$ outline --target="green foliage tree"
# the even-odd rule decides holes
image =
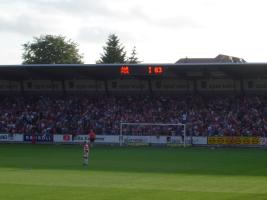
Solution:
[[[82,58],[83,56],[79,54],[78,45],[78,44],[70,40],[66,40],[66,38],[62,36],[44,35],[39,36],[41,37],[34,37],[34,41],[23,44],[23,47],[24,51],[22,56],[23,60],[23,64],[81,64],[83,63]]]
[[[113,34],[111,34],[112,35],[109,35],[107,43],[106,41],[106,46],[103,47],[104,52],[101,56],[99,61],[96,62],[99,63],[106,64],[119,63],[125,63],[127,62],[126,57],[126,52],[124,49],[124,45],[123,47],[121,43],[120,45],[120,41],[117,35]]]
[[[141,60],[140,62],[137,56],[136,48],[134,45],[133,51],[132,49],[131,56],[127,59],[127,63],[132,64],[136,64],[141,63]]]

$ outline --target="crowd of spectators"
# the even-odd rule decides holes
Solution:
[[[267,136],[267,96],[245,96],[221,95],[207,96],[201,95],[159,96],[137,96],[100,96],[96,97],[88,96],[68,96],[62,97],[40,96],[5,96],[0,98],[0,133],[44,134],[87,134],[89,129],[93,128],[97,134],[119,134],[120,130],[120,122],[157,123],[185,123],[187,134],[194,136],[212,136],[216,135],[223,136]],[[128,125],[123,127],[123,131],[132,134],[182,134],[182,127],[161,126],[132,126]]]

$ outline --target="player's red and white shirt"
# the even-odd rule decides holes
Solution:
[[[89,146],[90,145],[86,144],[84,146],[84,152],[88,152],[89,150]]]

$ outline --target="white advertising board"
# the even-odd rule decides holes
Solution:
[[[56,142],[65,143],[72,142],[72,135],[68,134],[64,134],[66,135],[53,135],[53,141]]]
[[[0,134],[0,142],[21,142],[25,141],[23,139],[23,134]]]
[[[9,141],[10,139],[9,138],[9,134],[0,134],[0,140],[1,142],[5,141]]]
[[[117,135],[97,135],[95,141],[95,143],[104,144],[118,144],[119,142],[119,136]],[[86,135],[77,135],[73,137],[72,140],[75,143],[82,143],[86,141],[88,141],[88,136]]]
[[[123,138],[123,144],[129,144],[133,143],[144,144],[165,144],[169,143],[182,144],[182,138],[179,136],[169,136],[171,137],[165,136],[146,136],[128,135],[124,135]]]
[[[13,137],[14,138],[10,141],[19,142],[23,142],[24,140],[23,134],[14,134]]]

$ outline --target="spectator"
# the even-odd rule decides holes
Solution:
[[[0,100],[0,132],[11,133],[42,134],[85,134],[89,127],[93,127],[98,134],[119,134],[120,122],[178,123],[187,122],[187,135],[204,136],[222,135],[231,136],[267,136],[267,96],[234,96],[230,95],[222,96],[213,96],[189,95],[180,97],[168,96],[154,96],[153,98],[149,96],[113,96],[109,97],[105,96],[96,97],[80,96],[55,97],[43,96],[34,97],[30,96],[24,97],[2,97]],[[126,126],[123,131],[138,135],[143,134],[164,134],[182,132],[172,127],[168,127],[164,129],[159,127]]]

